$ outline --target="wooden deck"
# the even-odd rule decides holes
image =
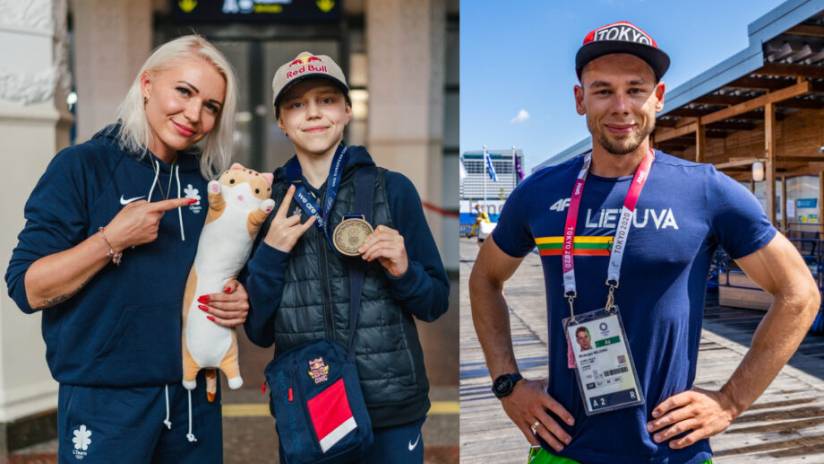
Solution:
[[[725,432],[710,441],[715,453],[714,462],[722,464],[753,463],[824,463],[824,336],[808,336],[796,354],[758,401]],[[529,444],[511,423],[490,391],[490,381],[471,320],[467,287],[467,280],[478,248],[473,241],[461,239],[461,304],[460,339],[461,353],[460,388],[461,410],[461,463],[524,463]],[[508,302],[516,355],[522,371],[529,377],[545,377],[547,370],[545,300],[540,262],[536,255],[529,255],[505,288]],[[764,312],[720,307],[708,301],[700,347],[696,386],[717,389],[727,380],[746,352],[753,332]]]

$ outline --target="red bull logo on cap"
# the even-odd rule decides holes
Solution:
[[[286,78],[291,79],[300,76],[300,75],[308,72],[317,73],[328,73],[327,66],[323,64],[322,59],[314,55],[307,53],[306,53],[300,55],[289,64],[289,71],[287,71]]]
[[[294,60],[290,63],[290,67],[294,66],[298,66],[304,64],[306,64],[317,61],[318,62],[323,61],[319,57],[306,53],[300,55]]]

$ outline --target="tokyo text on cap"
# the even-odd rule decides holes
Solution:
[[[576,54],[576,72],[579,79],[586,64],[595,59],[604,55],[618,53],[625,53],[635,55],[649,64],[656,76],[656,80],[660,80],[670,65],[670,60],[668,55],[658,48],[657,44],[651,36],[636,26],[626,21],[622,21],[600,27],[588,33],[584,39],[583,44]]]
[[[299,54],[292,60],[280,66],[276,72],[272,82],[273,98],[273,103],[276,113],[280,98],[287,89],[299,82],[311,78],[324,78],[333,82],[348,97],[348,87],[343,71],[328,55],[317,55],[304,51]]]

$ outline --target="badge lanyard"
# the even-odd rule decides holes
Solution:
[[[287,181],[296,186],[295,197],[298,204],[306,214],[316,218],[315,224],[328,240],[330,236],[328,232],[329,217],[338,192],[344,168],[348,160],[347,147],[342,142],[338,147],[334,155],[327,180],[327,185],[324,203],[321,209],[314,197],[308,192],[305,186],[301,181],[302,171],[298,158],[294,156],[287,164],[285,168]]]
[[[619,284],[621,264],[626,245],[634,211],[641,192],[647,180],[654,156],[654,152],[651,148],[636,170],[624,202],[614,238],[608,266],[608,273],[606,283],[609,289],[607,300],[606,309],[611,310],[614,306],[614,292]],[[578,175],[574,185],[567,214],[564,230],[562,249],[562,264],[565,295],[569,303],[571,320],[575,321],[574,300],[577,294],[574,270],[573,247],[579,209],[588,172],[591,164],[592,156],[591,152],[585,156],[582,168]]]

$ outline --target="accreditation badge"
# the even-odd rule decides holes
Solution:
[[[574,368],[585,409],[588,416],[645,404],[631,353],[627,345],[626,336],[617,305],[610,310],[602,309],[565,318],[563,322],[567,339],[574,361]]]
[[[373,233],[373,228],[367,221],[361,218],[347,218],[340,222],[334,230],[332,240],[335,247],[341,254],[352,257],[359,255],[358,249],[365,243],[368,236]]]

